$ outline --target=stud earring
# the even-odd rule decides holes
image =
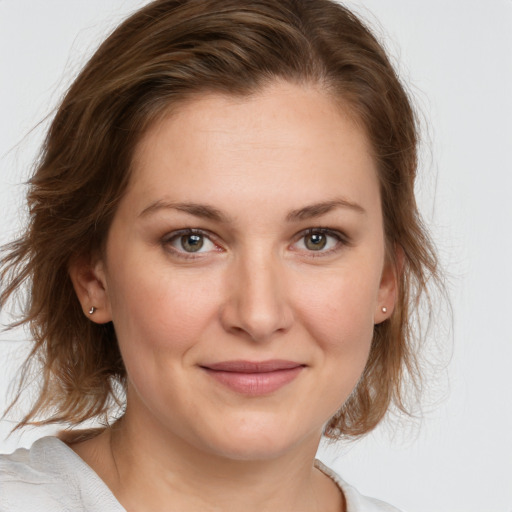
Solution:
[[[92,306],[89,311],[89,315],[90,313],[91,315],[95,313],[94,312],[98,309],[96,308],[93,306]]]
[[[382,307],[382,309],[381,307],[382,313],[387,313],[387,308],[386,307]]]

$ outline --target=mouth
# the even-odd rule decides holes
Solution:
[[[219,383],[235,392],[251,396],[257,396],[266,395],[275,392],[291,382],[299,375],[306,366],[298,362],[283,360],[253,361],[227,361],[200,366],[207,374]]]

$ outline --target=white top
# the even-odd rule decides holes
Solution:
[[[126,512],[103,481],[70,447],[55,437],[45,437],[35,442],[30,449],[19,449],[10,455],[0,455],[0,512]],[[362,496],[351,486],[346,483],[333,471],[317,460],[315,466],[336,482],[344,494],[347,505],[347,512],[399,512],[397,509],[381,501]]]

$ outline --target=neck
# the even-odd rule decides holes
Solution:
[[[85,459],[108,485],[116,497],[128,512],[132,511],[178,510],[182,512],[238,511],[242,512],[289,511],[300,512],[337,511],[343,510],[343,497],[333,482],[314,467],[314,459],[319,440],[318,434],[304,441],[301,445],[270,458],[251,459],[235,459],[200,449],[181,438],[175,437],[167,431],[158,435],[154,425],[147,425],[148,420],[140,421],[127,413],[125,418],[96,438],[73,447]]]

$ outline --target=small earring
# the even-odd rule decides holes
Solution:
[[[387,313],[387,308],[386,307],[382,307],[382,309],[381,307],[382,313]]]
[[[89,311],[89,314],[92,314],[90,315],[94,314],[97,309],[96,307],[92,306]]]

